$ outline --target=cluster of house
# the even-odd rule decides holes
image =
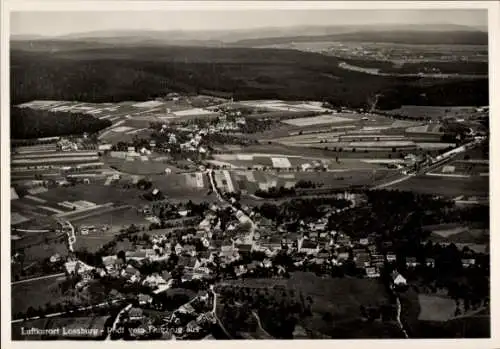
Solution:
[[[139,306],[128,308],[125,316],[120,320],[123,324],[127,323],[129,328],[134,328],[130,332],[131,336],[138,339],[149,334],[153,330],[162,335],[162,339],[189,339],[194,337],[199,338],[209,334],[211,326],[217,321],[213,312],[213,298],[209,292],[205,291],[199,294],[188,302],[184,304],[174,311],[166,312],[161,320],[161,324],[153,324],[152,320],[143,309],[151,306],[152,299],[149,295],[139,294]]]
[[[74,151],[78,150],[78,144],[70,141],[66,139],[60,139],[56,144],[58,150],[63,151]]]

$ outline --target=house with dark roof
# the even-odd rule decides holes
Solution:
[[[172,277],[171,273],[166,270],[164,270],[163,272],[162,270],[161,276],[165,281],[169,281]]]
[[[387,254],[386,252],[385,258],[386,256],[386,260],[389,264],[390,263],[396,262],[397,256],[396,258],[396,254],[389,252]]]
[[[234,271],[237,276],[240,276],[246,273],[247,271],[247,267],[244,265],[237,265],[239,266],[234,266]]]
[[[183,253],[190,256],[196,256],[197,252],[196,253],[196,249],[194,245],[190,245],[188,244],[183,246]]]
[[[302,253],[311,254],[317,254],[319,251],[319,246],[317,242],[312,241],[304,238],[297,241],[298,245],[298,252]]]
[[[146,252],[147,251],[136,250],[138,251],[126,251],[125,255],[127,260],[135,260],[140,261],[146,259],[148,256]]]
[[[323,231],[319,233],[319,238],[324,239],[329,239],[330,237],[330,233],[325,231]]]
[[[390,241],[386,240],[388,241],[383,241],[382,243],[382,247],[385,249],[389,249],[393,247],[393,243],[394,242]]]
[[[425,263],[427,267],[434,268],[435,266],[435,259],[433,258],[426,258]]]
[[[351,245],[351,239],[348,235],[342,234],[337,234],[336,237],[336,243],[341,246],[347,246]]]
[[[199,261],[206,262],[211,261],[213,260],[212,253],[209,251],[200,251],[197,253],[197,257],[201,260]]]
[[[241,254],[248,254],[253,251],[253,246],[250,244],[238,244],[237,246],[236,244],[237,251]]]
[[[363,246],[365,246],[369,245],[370,241],[368,238],[363,238],[359,239],[358,243]]]
[[[139,304],[142,305],[151,304],[152,302],[152,297],[150,295],[144,294],[139,294],[138,297]]]
[[[338,261],[341,262],[345,261],[349,259],[349,249],[346,247],[339,247],[341,248],[337,248],[335,253]]]
[[[366,267],[365,270],[366,274],[368,278],[376,278],[380,277],[380,274],[377,268],[375,267]]]
[[[407,257],[406,260],[406,266],[410,268],[413,268],[417,266],[418,265],[417,258],[415,257]]]
[[[354,260],[356,267],[361,269],[362,268],[369,267],[371,264],[371,259],[369,253],[365,252],[357,252],[359,253],[354,253]]]
[[[211,240],[210,243],[210,249],[213,250],[220,250],[223,245],[224,241],[222,240]]]
[[[133,276],[141,276],[140,271],[131,265],[127,265],[127,267],[121,271],[121,276],[128,278],[132,277]]]
[[[144,316],[143,311],[141,308],[137,308],[133,307],[128,311],[128,315],[130,320],[139,320],[143,318]]]
[[[317,231],[312,230],[310,231],[309,231],[307,235],[309,236],[309,239],[316,241],[319,237],[319,232]]]
[[[268,248],[272,250],[280,250],[282,246],[281,239],[281,238],[276,236],[272,236],[272,237],[266,240],[260,241],[259,242],[260,245]]]
[[[371,264],[376,267],[380,268],[384,265],[385,261],[385,259],[383,255],[381,254],[372,254],[371,257]]]
[[[462,264],[462,265],[464,268],[468,268],[474,266],[476,264],[476,260],[473,258],[465,258],[461,260]]]
[[[325,258],[321,258],[317,257],[312,259],[312,263],[319,265],[325,264],[327,261],[327,259]]]
[[[262,266],[262,262],[255,261],[251,261],[253,262],[247,264],[246,267],[246,268],[249,272],[253,271]]]
[[[330,257],[330,252],[323,248],[324,249],[319,250],[319,251],[317,255],[318,258],[322,258],[327,259]]]

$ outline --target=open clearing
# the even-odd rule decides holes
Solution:
[[[282,122],[286,124],[297,126],[312,126],[317,125],[333,124],[353,122],[357,121],[344,116],[340,116],[336,114],[326,114],[322,115],[313,117],[300,118],[284,120]]]
[[[67,242],[52,241],[47,243],[43,242],[39,244],[24,248],[25,258],[25,263],[28,263],[42,260],[50,257],[56,254],[67,257],[68,253]]]
[[[442,237],[448,237],[468,230],[468,227],[462,226],[455,226],[447,227],[445,226],[439,227],[440,226],[436,227],[431,230],[433,234],[436,234]]]
[[[488,177],[480,177],[462,178],[446,177],[424,176],[415,176],[405,181],[396,184],[389,187],[391,189],[405,190],[428,194],[448,196],[454,198],[461,195],[472,196],[489,196],[489,181]]]
[[[420,313],[418,319],[425,321],[447,321],[454,317],[455,307],[455,301],[451,299],[432,295],[420,294],[418,296],[420,307]]]

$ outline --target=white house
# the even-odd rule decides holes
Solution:
[[[183,249],[182,245],[181,245],[178,243],[177,243],[174,248],[176,254],[178,255],[182,253]]]
[[[388,253],[386,256],[386,258],[387,262],[392,263],[390,262],[395,262],[396,260],[396,255],[392,253]]]
[[[399,273],[396,271],[394,271],[392,275],[393,283],[396,286],[405,286],[407,283],[406,279]]]
[[[467,268],[475,265],[475,259],[471,258],[467,259],[462,259],[462,263],[463,267]]]

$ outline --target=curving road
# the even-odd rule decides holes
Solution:
[[[447,153],[448,156],[438,161],[428,165],[420,169],[416,174],[403,175],[396,179],[391,179],[390,181],[373,186],[371,189],[382,189],[407,180],[418,174],[424,174],[434,170],[448,163],[456,158],[460,154],[466,151],[475,148],[482,142],[474,140]]]
[[[206,172],[208,176],[213,190],[216,194],[217,197],[221,202],[226,204],[230,206],[234,212],[236,212],[240,210],[234,206],[229,202],[224,199],[220,193],[215,183],[215,181],[213,177],[213,171],[214,170],[210,169],[205,171]],[[250,230],[249,235],[247,238],[250,245],[253,241],[256,228],[256,224],[255,223],[251,218],[246,215],[245,216],[249,223],[250,222],[251,226]]]
[[[110,340],[111,338],[112,333],[114,333],[119,322],[120,318],[121,315],[132,308],[132,304],[129,304],[123,308],[117,315],[113,323],[111,328],[108,333],[108,335],[106,338],[106,340]]]
[[[409,337],[401,321],[401,309],[402,309],[399,297],[396,297],[397,307],[397,319],[396,317],[397,322],[405,337],[406,338],[408,339]]]
[[[68,237],[68,248],[70,252],[74,252],[74,250],[73,246],[76,242],[75,228],[74,227],[69,221],[58,221],[58,222],[62,227],[62,231],[66,233]]]
[[[27,279],[11,282],[11,285],[15,285],[25,283],[52,278],[58,277],[65,276],[65,273],[57,273],[59,274],[54,274],[43,276]]]

